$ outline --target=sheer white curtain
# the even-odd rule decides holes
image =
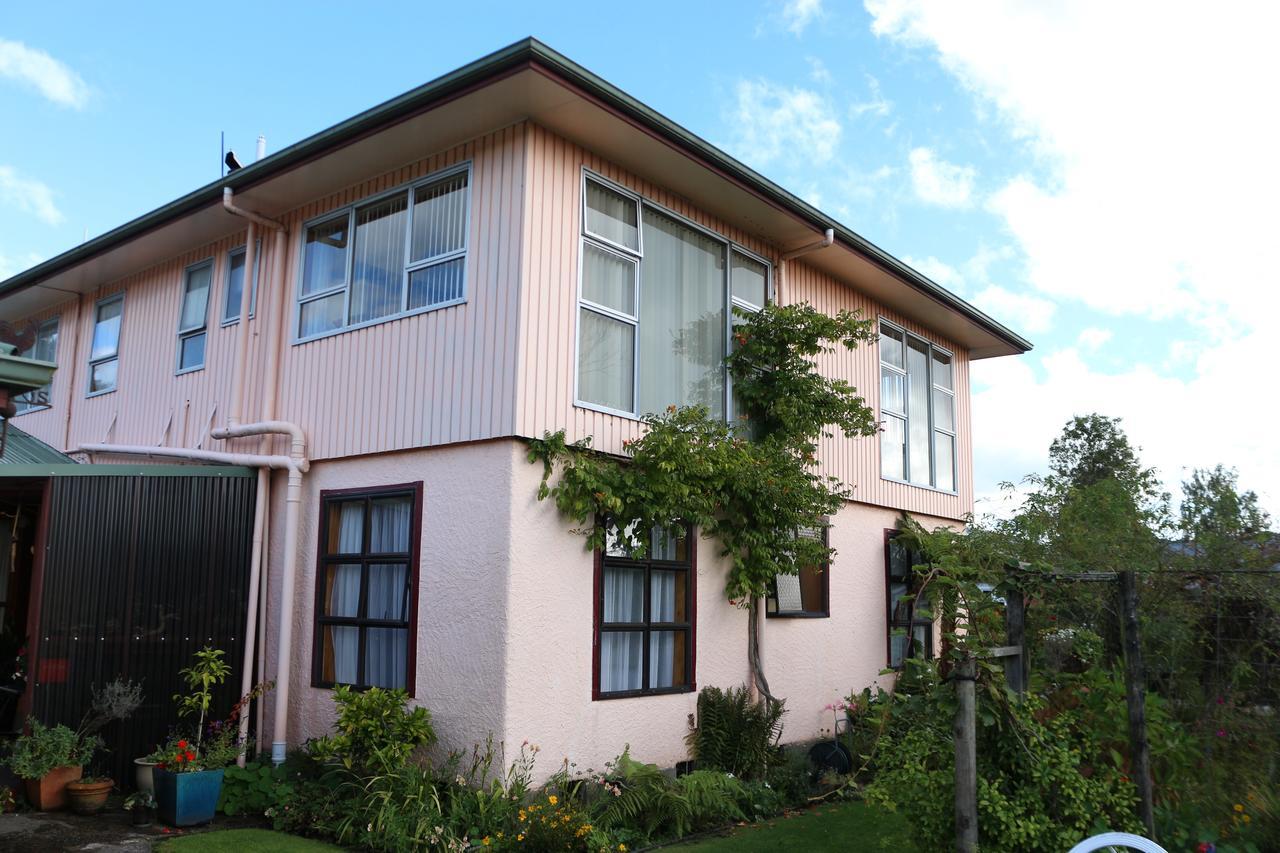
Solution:
[[[643,633],[636,631],[621,632],[607,631],[602,633],[600,689],[603,693],[641,689],[643,681]],[[604,572],[603,622],[608,623],[638,623],[644,620],[644,570],[639,568],[626,568],[606,566]]]
[[[328,615],[351,617],[358,617],[361,577],[361,566],[357,564],[343,564],[331,567]],[[337,683],[356,684],[358,668],[359,628],[350,626],[330,626],[333,651],[333,680]],[[354,502],[341,505],[339,518],[338,553],[355,554],[361,552],[363,528],[363,503]]]
[[[674,665],[675,633],[670,631],[655,631],[650,634],[650,659],[649,688],[670,687],[674,682]],[[676,586],[678,573],[671,571],[653,570],[650,577],[650,620],[655,623],[673,622],[676,618]]]
[[[366,632],[365,679],[369,685],[404,688],[407,670],[407,630],[402,628],[371,628]],[[370,564],[366,616],[371,619],[408,621],[407,608],[409,575],[406,563]],[[408,553],[410,546],[410,528],[412,521],[412,498],[405,497],[372,500],[370,506],[370,553]]]

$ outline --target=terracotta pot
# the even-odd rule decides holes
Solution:
[[[42,811],[52,811],[62,809],[66,804],[66,785],[81,778],[83,774],[83,768],[79,766],[64,766],[55,769],[41,778],[24,780],[27,798],[30,804],[35,808]]]
[[[91,782],[71,782],[66,787],[66,792],[72,812],[82,815],[90,815],[95,814],[103,808],[115,782],[111,780]]]

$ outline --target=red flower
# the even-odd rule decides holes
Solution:
[[[180,740],[177,742],[177,746],[182,749],[185,749],[188,745],[186,740]]]
[[[184,761],[184,754],[180,753],[175,756],[175,761],[179,764]]]
[[[189,761],[195,761],[195,754],[191,751],[186,751],[186,759]]]

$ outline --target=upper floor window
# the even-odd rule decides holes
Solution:
[[[242,246],[228,252],[224,305],[222,325],[232,324],[239,321],[245,277],[246,247]],[[256,311],[256,300],[261,253],[261,241],[255,241],[255,262],[251,286],[249,315],[252,319]]]
[[[207,320],[209,293],[212,280],[213,264],[211,259],[187,268],[184,274],[183,292],[178,331],[178,355],[177,372],[182,373],[204,368],[207,337]]]
[[[470,166],[463,165],[414,185],[323,217],[305,228],[298,312],[298,339],[307,339],[415,312],[459,303],[464,299]]]
[[[883,429],[880,437],[882,477],[955,492],[955,466],[956,436],[953,361],[951,354],[900,328],[883,321],[880,325],[881,394],[880,406]]]
[[[56,362],[56,356],[59,319],[55,316],[40,323],[33,328],[34,337],[30,345],[19,351],[18,356],[48,362]],[[18,414],[25,412],[47,408],[51,405],[51,384],[15,397],[13,401]]]
[[[664,410],[669,405],[703,405],[715,417],[725,417],[731,393],[724,363],[732,324],[731,306],[760,309],[768,296],[768,266],[725,239],[666,212],[627,192],[588,175],[584,178],[576,397],[579,403],[627,416]]]
[[[89,359],[89,381],[88,394],[92,395],[114,391],[117,386],[119,347],[124,299],[124,293],[119,293],[99,301],[95,307],[94,324]]]
[[[830,615],[829,600],[829,565],[801,565],[796,574],[779,574],[775,576],[772,594],[766,599],[766,617],[826,617]],[[805,528],[799,531],[799,536],[827,544],[828,527],[815,528]]]

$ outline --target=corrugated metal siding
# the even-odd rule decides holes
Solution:
[[[528,191],[525,201],[525,224],[520,321],[520,358],[516,430],[521,435],[536,436],[565,427],[569,440],[591,436],[594,447],[619,454],[624,440],[638,436],[638,422],[573,406],[581,173],[583,165],[777,263],[778,249],[703,212],[686,200],[626,172],[539,126],[530,124],[526,149]],[[967,353],[878,304],[851,286],[795,261],[788,264],[785,300],[808,301],[822,310],[859,309],[867,316],[882,315],[956,353],[958,496],[879,479],[879,444],[873,439],[823,441],[821,458],[825,471],[854,486],[856,500],[948,518],[960,518],[972,510],[972,478]],[[874,407],[879,405],[878,356],[874,346],[831,355],[822,360],[825,371],[850,381]]]
[[[24,431],[10,422],[7,427],[7,435],[4,442],[3,455],[0,455],[0,465],[63,464],[74,463],[74,460]]]
[[[52,479],[38,633],[33,644],[34,714],[46,723],[77,724],[88,705],[91,687],[120,676],[142,682],[147,702],[138,714],[104,733],[113,751],[103,758],[115,780],[130,780],[132,759],[149,753],[177,721],[172,695],[186,691],[177,674],[204,645],[224,650],[234,673],[218,691],[215,707],[224,714],[239,692],[255,486],[253,477],[103,476]]]

